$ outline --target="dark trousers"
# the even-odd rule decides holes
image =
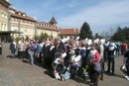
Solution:
[[[0,55],[2,55],[2,47],[0,47]]]
[[[100,74],[96,71],[94,69],[94,64],[90,64],[89,66],[89,70],[88,73],[89,71],[89,76],[94,85],[92,86],[98,86],[99,78]]]
[[[19,59],[24,59],[25,57],[25,52],[23,51],[19,51],[19,56],[18,54]]]
[[[24,59],[25,57],[25,59],[29,59],[28,49],[30,48],[27,48],[24,53],[25,55]]]
[[[105,63],[104,59],[101,59],[100,64],[101,62],[101,66],[102,72],[103,74],[105,70]]]
[[[126,73],[129,77],[129,63],[127,63],[126,66],[127,71]]]
[[[100,64],[101,62],[101,73],[100,74],[102,78],[104,76],[105,68],[105,64],[104,59],[101,59]]]
[[[115,57],[113,56],[109,56],[108,59],[108,70],[107,70],[110,74],[110,72],[113,73],[114,75],[115,63]],[[112,71],[110,71],[110,70],[111,70]]]
[[[104,62],[107,62],[108,57],[108,53],[105,49],[104,51]]]
[[[118,48],[116,51],[116,55],[119,56],[120,56],[120,52]]]

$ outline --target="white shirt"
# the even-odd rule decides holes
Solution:
[[[103,44],[100,44],[100,57],[103,58],[104,51],[104,47]]]
[[[81,55],[75,56],[77,55],[73,55],[71,58],[71,61],[73,65],[76,65],[81,66]]]

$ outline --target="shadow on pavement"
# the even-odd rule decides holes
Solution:
[[[29,61],[25,60],[22,60],[23,63],[28,63],[29,65]]]
[[[17,58],[10,55],[7,55],[7,58],[12,58],[10,59]]]
[[[93,83],[89,82],[91,81],[86,81],[83,79],[77,76],[73,79],[73,80],[79,83],[83,83],[89,85],[89,86],[93,86]]]
[[[47,70],[45,71],[44,72],[44,73],[52,78],[54,78],[53,74],[51,70]]]
[[[114,76],[119,78],[123,78],[124,80],[124,76],[119,74],[115,74]]]
[[[111,76],[118,77],[119,78],[123,78],[124,80],[124,76],[119,74],[117,74],[105,73],[106,75]]]
[[[12,56],[11,55],[7,55],[7,58],[11,58]]]

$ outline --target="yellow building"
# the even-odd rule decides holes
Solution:
[[[10,28],[10,31],[15,31],[20,33],[18,34],[12,35],[15,37],[24,37],[28,36],[30,38],[35,38],[33,37],[38,36],[42,33],[46,33],[48,35],[54,37],[52,38],[57,38],[58,36],[58,30],[57,23],[54,17],[53,16],[49,23],[41,22],[37,21],[33,18],[29,16],[25,13],[20,11],[15,10],[17,9],[11,8],[9,10],[10,14],[10,18],[9,22],[10,20],[10,26],[9,24]]]
[[[58,38],[58,32],[59,30],[57,26],[57,22],[53,16],[52,19],[48,22],[50,23],[41,22],[37,22],[37,35],[40,35],[41,33],[45,33],[49,35],[49,36],[54,38]]]
[[[10,4],[5,0],[0,0],[0,31],[9,31],[7,30],[8,24],[8,8]]]
[[[57,23],[54,17],[53,16],[49,23],[41,22],[40,22],[29,16],[25,13],[17,10],[11,7],[8,6],[10,6],[10,2],[9,4],[8,0],[0,0],[0,39],[5,40],[3,41],[7,41],[11,40],[11,37],[15,37],[13,38],[20,37],[24,37],[28,36],[30,38],[35,38],[33,37],[38,36],[42,33],[45,33],[50,36],[54,38],[57,38],[58,36],[58,30]]]
[[[10,21],[9,19],[10,23],[10,31],[14,31],[19,33],[14,35],[12,33],[12,36],[17,37],[24,37],[28,36],[29,38],[33,38],[34,37],[36,26],[35,28],[36,20],[35,19],[27,15],[26,14],[26,13],[19,11],[15,10],[17,9],[11,8],[9,9],[10,15]]]
[[[58,30],[57,23],[54,17],[53,16],[49,23],[44,22],[40,22],[29,16],[25,13],[20,11],[18,11],[15,9],[10,7],[9,11],[10,15],[9,22],[10,30],[11,32],[15,32],[19,33],[14,35],[14,33],[12,33],[12,35],[14,38],[19,37],[23,37],[25,38],[27,36],[32,39],[33,38],[36,36],[38,36],[42,33],[46,33],[49,37],[50,36],[54,38],[57,38],[58,36]]]
[[[44,33],[51,37],[56,38],[60,37],[59,36],[59,28],[58,28],[56,19],[53,16],[49,22],[41,22],[29,16],[24,12],[19,11],[11,7],[8,6],[10,6],[10,2],[9,4],[8,0],[0,0],[0,38],[5,41],[10,40],[11,40],[11,37],[15,37],[13,38],[20,37],[24,37],[24,39],[27,35],[29,38],[33,38],[40,35],[42,33]]]
[[[6,0],[0,0],[0,38],[1,40],[5,40],[5,41],[10,37],[6,37],[9,36],[8,31],[8,23],[9,25],[8,21],[8,17],[9,19],[8,15],[9,11],[8,13],[8,9],[10,5],[10,3]]]

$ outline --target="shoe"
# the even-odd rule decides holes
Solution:
[[[106,71],[105,73],[110,73],[110,71]]]
[[[101,75],[100,80],[102,80],[103,82],[104,79]]]
[[[123,76],[128,80],[129,80],[129,76]]]
[[[116,74],[112,73],[110,74],[113,76]]]
[[[61,81],[65,81],[65,79],[62,75],[61,80]]]

